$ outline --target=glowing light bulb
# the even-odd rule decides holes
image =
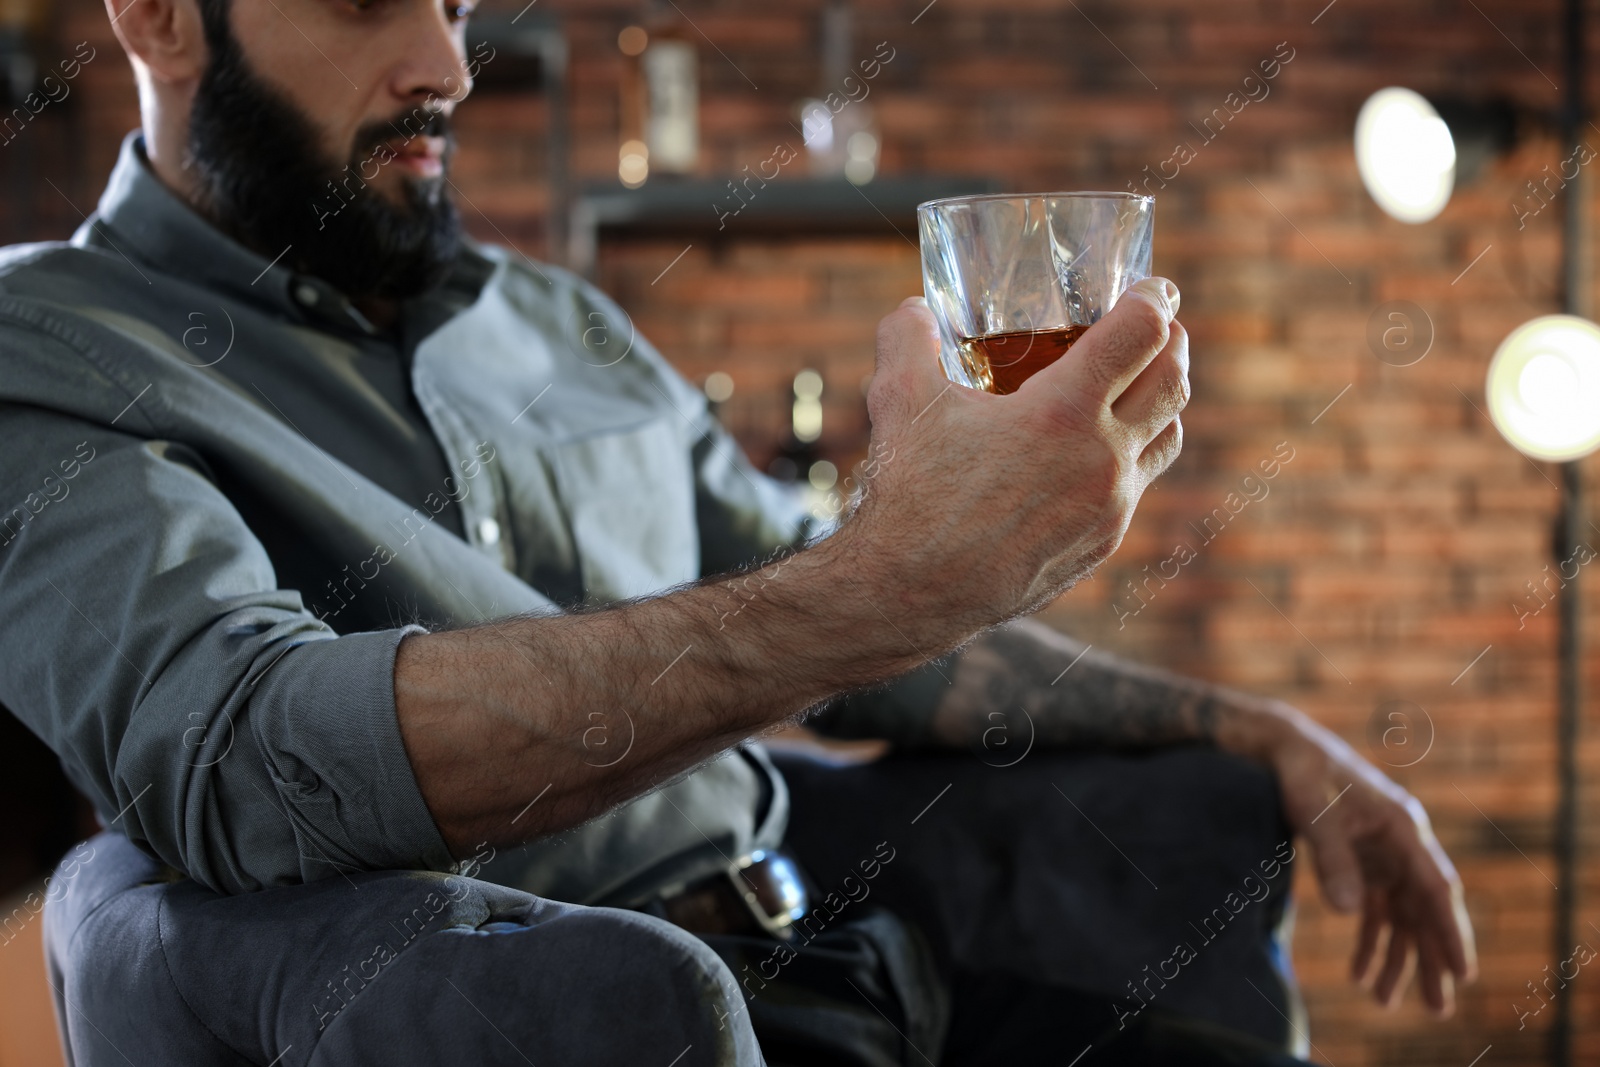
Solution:
[[[1364,104],[1358,116],[1355,133],[1355,150],[1359,173],[1368,192],[1384,211],[1401,222],[1423,223],[1437,216],[1447,203],[1455,185],[1456,149],[1448,127],[1425,97],[1409,89],[1390,87],[1375,92]]]
[[[1491,418],[1504,438],[1521,452],[1537,460],[1564,461],[1578,459],[1600,448],[1600,325],[1575,316],[1551,315],[1533,319],[1512,331],[1498,347],[1488,370],[1486,392]]]

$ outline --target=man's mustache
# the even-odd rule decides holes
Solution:
[[[359,159],[369,158],[398,139],[407,142],[419,137],[437,137],[446,140],[446,157],[454,149],[453,125],[450,116],[442,111],[420,105],[398,114],[392,119],[374,121],[360,128],[355,139],[355,157]]]

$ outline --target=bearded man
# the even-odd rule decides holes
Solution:
[[[53,748],[108,828],[53,883],[45,929],[59,1018],[74,1063],[995,1063],[1284,1063],[1304,1039],[1278,935],[1298,834],[1334,906],[1365,914],[1354,967],[1387,1003],[1416,975],[1437,1012],[1475,965],[1458,882],[1415,801],[1294,708],[1092,652],[1024,617],[1091,572],[1120,542],[1141,492],[1178,454],[1189,357],[1171,282],[1141,281],[1060,361],[1008,398],[950,387],[940,375],[932,316],[913,298],[882,320],[870,400],[873,463],[858,504],[836,530],[815,530],[784,491],[751,468],[705,406],[604,295],[565,271],[463,238],[450,180],[451,116],[471,85],[464,5],[430,0],[107,0],[142,108],[95,214],[69,241],[9,248],[0,264],[0,420],[7,442],[0,524],[0,700]],[[752,739],[818,708],[811,724],[832,736],[887,739],[894,756],[850,765],[772,756]],[[998,727],[1026,754],[985,759]]]

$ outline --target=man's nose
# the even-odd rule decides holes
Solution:
[[[451,20],[446,10],[454,5],[454,0],[434,0],[419,6],[423,9],[411,23],[410,32],[401,44],[403,59],[393,72],[393,90],[400,99],[423,102],[436,97],[447,113],[470,92],[473,82],[467,67],[464,43],[464,21]]]

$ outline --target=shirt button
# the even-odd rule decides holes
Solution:
[[[301,283],[296,288],[294,294],[297,301],[304,305],[309,306],[316,304],[318,300],[318,293],[315,287],[307,283]]]
[[[480,520],[477,524],[477,532],[479,540],[485,545],[492,546],[498,544],[501,533],[499,523],[493,518],[487,517]]]

